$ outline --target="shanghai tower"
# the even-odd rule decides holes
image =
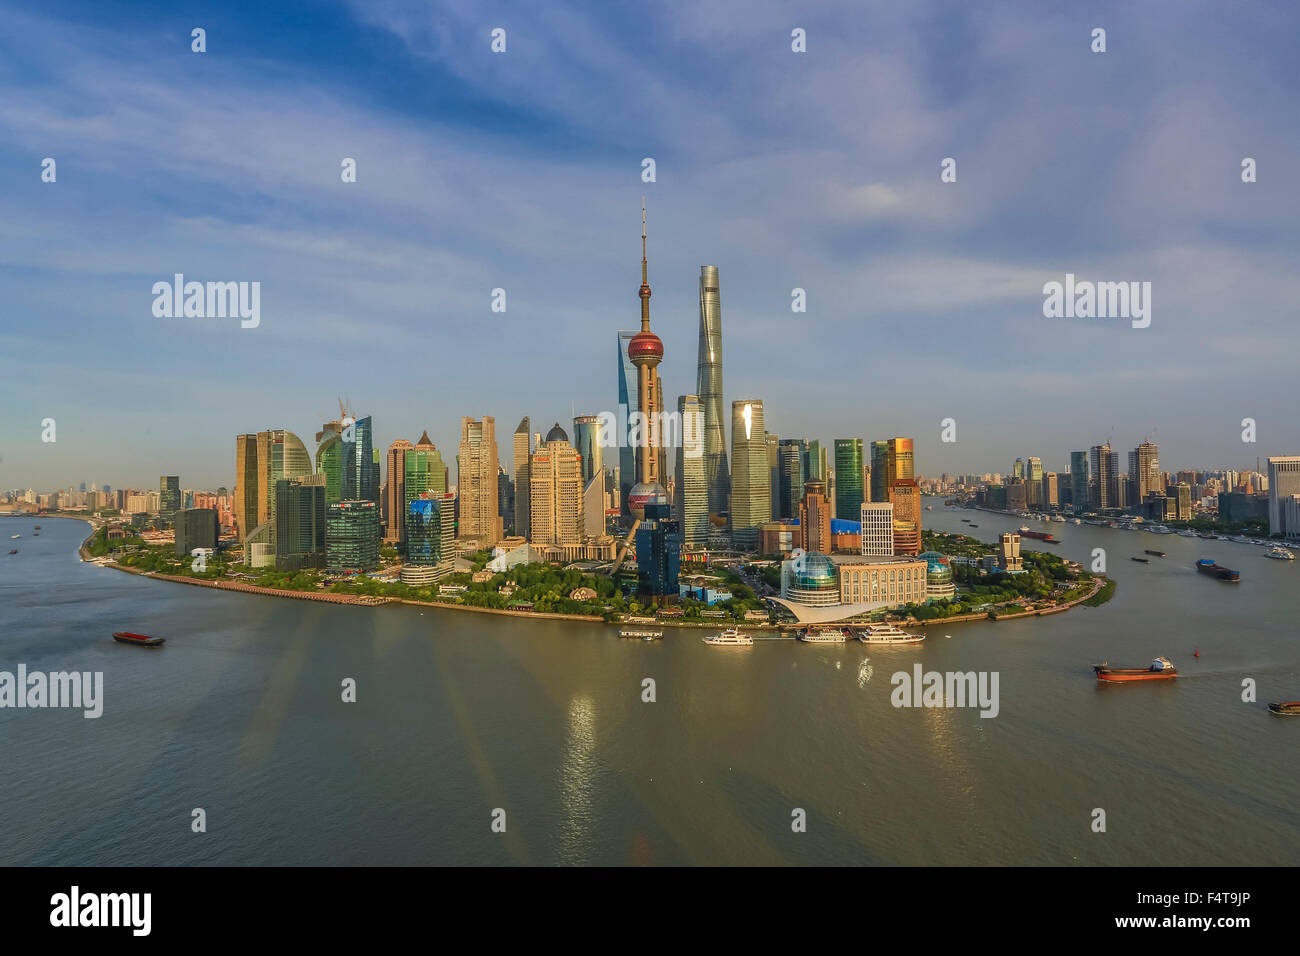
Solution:
[[[720,516],[729,512],[730,481],[723,409],[722,370],[721,313],[718,270],[716,266],[702,266],[699,283],[700,313],[696,390],[703,413],[703,444],[704,466],[708,492],[708,510],[711,516]]]

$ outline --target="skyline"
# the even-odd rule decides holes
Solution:
[[[1290,417],[1288,264],[1297,240],[1289,170],[1299,134],[1276,120],[1295,108],[1287,9],[1260,25],[1207,5],[1170,22],[1161,6],[1042,12],[1032,30],[1004,3],[983,11],[832,4],[815,11],[689,7],[643,22],[628,8],[584,18],[500,6],[424,20],[407,3],[300,7],[314,42],[302,50],[273,15],[241,3],[214,15],[149,4],[51,4],[45,17],[11,12],[0,79],[0,272],[7,291],[0,370],[0,487],[61,487],[84,480],[144,488],[173,473],[188,487],[234,486],[230,438],[285,427],[309,442],[341,396],[376,422],[375,448],[422,434],[452,456],[461,417],[559,422],[617,407],[609,338],[635,321],[636,206],[645,194],[654,224],[655,330],[664,340],[664,408],[696,390],[700,266],[717,265],[722,293],[723,407],[744,396],[762,400],[772,434],[821,440],[912,435],[921,474],[1007,472],[1016,457],[1040,455],[1046,471],[1065,471],[1071,452],[1107,442],[1125,452],[1147,438],[1161,446],[1161,470],[1239,468],[1300,449],[1300,423]],[[1043,285],[1071,274],[1094,281],[1152,281],[1153,324],[1043,318]],[[260,281],[261,323],[153,317],[151,286],[179,272],[198,281]],[[1097,23],[1108,29],[1109,52],[1090,54],[1087,35]],[[491,54],[488,31],[499,23],[510,32],[507,53]],[[1241,156],[1259,160],[1259,182],[1240,182]],[[808,53],[790,52],[791,27],[808,29]],[[958,182],[939,183],[940,160],[957,158]],[[190,53],[191,27],[207,29],[207,53]],[[339,181],[341,158],[357,158],[357,183]],[[808,313],[791,313],[791,289],[806,289]],[[1245,417],[1259,423],[1256,445],[1239,440]],[[956,418],[958,442],[940,442],[941,421]],[[56,183],[40,182],[45,156],[58,160]],[[58,442],[40,442],[45,417],[57,420]],[[656,158],[657,181],[641,182],[642,158]],[[506,289],[507,312],[491,312],[493,288]]]

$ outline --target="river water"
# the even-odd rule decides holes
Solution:
[[[1271,716],[1266,701],[1300,699],[1296,568],[1247,545],[1062,524],[1034,524],[1064,539],[1058,551],[1086,564],[1099,546],[1119,587],[1111,603],[1043,618],[930,626],[924,645],[883,649],[761,641],[748,648],[708,648],[697,631],[668,629],[662,642],[625,642],[608,626],[401,607],[356,608],[229,593],[152,580],[78,562],[75,549],[88,530],[83,522],[45,518],[40,538],[31,536],[33,518],[3,518],[0,529],[20,554],[0,557],[0,671],[103,671],[103,717],[85,720],[80,710],[0,709],[0,864],[806,864],[1291,865],[1300,860],[1300,720]],[[977,708],[894,708],[889,677],[920,662],[925,671],[984,671],[998,674],[999,714],[984,719]],[[1177,681],[1100,686],[1091,663],[1143,666],[1162,653],[1179,667]],[[970,517],[986,541],[1021,520],[934,505],[925,526],[958,532]],[[124,629],[168,637],[159,651],[116,645],[109,634]],[[1241,570],[1240,584],[1224,584],[1193,571],[1198,556]],[[1146,547],[1169,552],[1145,565],[1129,561]],[[1257,681],[1259,702],[1242,702],[1242,679]],[[356,680],[356,703],[341,700],[344,679]],[[206,832],[192,832],[194,809],[206,814]],[[654,680],[654,702],[642,701],[645,679]],[[1093,832],[1097,808],[1105,813],[1105,832]]]

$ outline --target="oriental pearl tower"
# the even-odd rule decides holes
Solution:
[[[628,358],[638,369],[638,409],[641,417],[640,440],[637,444],[637,484],[628,492],[628,509],[638,522],[644,518],[646,504],[668,504],[668,495],[659,480],[659,417],[662,410],[662,402],[658,390],[659,379],[655,371],[663,357],[664,349],[661,339],[649,329],[649,306],[651,294],[646,254],[645,202],[643,197],[642,262],[642,281],[639,291],[641,310],[641,329],[628,343]]]

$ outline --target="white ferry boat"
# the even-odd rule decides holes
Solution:
[[[1275,546],[1268,549],[1265,553],[1265,557],[1281,560],[1294,560],[1295,556],[1293,552],[1281,546]]]
[[[753,638],[735,628],[727,628],[718,634],[703,638],[704,643],[719,646],[749,646],[753,644]]]
[[[902,630],[893,624],[887,623],[883,624],[869,624],[858,633],[858,641],[869,644],[905,644],[918,643],[926,639],[924,634],[912,634]]]
[[[17,539],[21,537],[21,534],[13,534],[15,535],[11,535],[11,539]]]
[[[848,636],[843,629],[831,627],[810,628],[806,629],[799,634],[799,640],[810,643],[843,643],[848,640]]]

